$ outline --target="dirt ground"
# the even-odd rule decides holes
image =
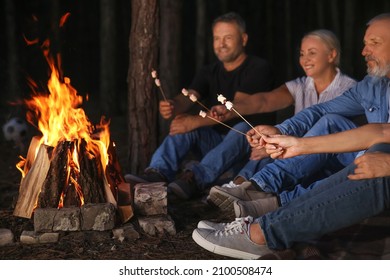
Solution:
[[[12,230],[16,241],[11,245],[0,247],[0,259],[7,260],[56,260],[60,259],[83,260],[206,260],[228,260],[228,258],[208,252],[196,244],[192,239],[191,235],[199,220],[205,219],[230,222],[233,218],[224,217],[219,211],[204,203],[202,199],[197,199],[185,202],[168,202],[168,212],[175,223],[177,234],[173,236],[166,234],[159,236],[149,236],[139,229],[136,219],[130,220],[140,234],[140,239],[132,241],[125,240],[121,242],[112,238],[112,231],[103,231],[61,232],[58,243],[29,245],[20,243],[19,238],[23,230],[33,230],[33,223],[31,219],[20,218],[13,215],[13,208],[16,201],[21,175],[15,166],[19,160],[20,150],[14,147],[13,143],[7,142],[1,136],[0,146],[0,227]],[[390,227],[389,212],[382,215],[368,219],[359,224],[324,237],[318,241],[305,244],[298,244],[290,250],[276,252],[270,255],[264,256],[263,259],[390,259]],[[118,158],[125,174],[126,172],[126,159],[127,155],[125,122],[122,118],[111,122],[111,133],[112,139],[116,144]]]
[[[0,247],[0,259],[15,260],[38,259],[65,259],[82,260],[109,259],[113,260],[136,259],[154,260],[165,259],[225,259],[225,258],[208,252],[200,247],[192,240],[191,235],[198,221],[202,219],[222,218],[216,209],[212,208],[198,199],[193,201],[169,203],[168,212],[175,222],[177,234],[173,236],[166,234],[159,236],[149,236],[139,229],[136,219],[130,220],[140,234],[140,239],[133,241],[124,240],[123,242],[113,239],[111,231],[100,232],[96,231],[74,232],[61,233],[58,242],[53,244],[27,245],[19,242],[19,238],[23,230],[33,230],[33,220],[13,216],[13,208],[16,201],[21,175],[15,166],[19,159],[19,155],[24,155],[13,143],[5,141],[1,136],[0,147],[0,228],[11,229],[15,237],[15,244]],[[126,171],[126,140],[125,125],[122,119],[112,120],[112,140],[116,142],[117,152],[124,174]]]

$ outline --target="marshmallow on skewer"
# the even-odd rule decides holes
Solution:
[[[159,89],[165,101],[167,101],[167,99],[161,86],[161,82],[160,81],[157,77],[157,71],[155,70],[154,69],[151,73],[151,75],[154,79],[154,81],[156,85]]]
[[[227,100],[222,94],[219,94],[217,97],[217,99],[220,103],[225,104]]]
[[[226,108],[230,111],[231,111],[233,107],[233,103],[231,101],[227,101],[225,104]]]
[[[200,109],[199,116],[203,117],[201,118],[206,118],[206,117],[213,120],[214,121],[240,134],[246,136],[246,134],[232,127],[231,127],[228,125],[212,117],[207,115],[207,113],[201,110]]]
[[[210,111],[210,109],[208,109],[205,105],[200,102],[196,96],[197,95],[192,94],[188,94],[190,93],[185,89],[182,90],[183,95],[188,96],[189,98],[192,102],[196,102],[201,106],[208,111]]]
[[[231,101],[227,101],[225,97],[221,94],[217,96],[218,101],[225,105],[226,108],[230,111],[232,110],[248,124],[251,128],[255,130],[257,134],[262,135],[262,133],[258,132],[241,114],[236,110],[233,107],[233,103]]]
[[[199,115],[203,118],[205,118],[207,115],[208,114],[204,111],[200,110]]]
[[[197,102],[197,98],[194,94],[190,94],[192,95],[189,95],[190,100],[193,102]]]
[[[188,96],[189,93],[187,89],[183,88],[182,90],[182,94],[185,96]]]

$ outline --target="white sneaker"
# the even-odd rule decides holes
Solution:
[[[244,219],[240,219],[239,221],[235,221],[226,226],[223,230],[211,230],[198,228],[193,231],[192,238],[198,245],[211,252],[233,258],[240,259],[257,259],[264,255],[273,252],[265,245],[259,245],[251,241],[248,234],[250,223]],[[248,216],[248,220],[252,218]]]
[[[201,229],[214,230],[223,230],[230,225],[235,222],[241,222],[242,219],[245,222],[253,223],[253,218],[250,216],[247,217],[243,218],[236,218],[234,222],[226,223],[219,223],[206,220],[202,220],[198,222],[197,228]]]
[[[231,181],[228,183],[222,184],[221,187],[226,188],[234,188],[239,187],[239,184],[236,184],[232,181]]]

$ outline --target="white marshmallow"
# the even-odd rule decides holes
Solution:
[[[193,94],[192,93],[189,97],[191,101],[196,102],[197,101],[197,97]]]
[[[229,110],[231,110],[233,106],[233,103],[229,101],[228,100],[225,104],[226,108]]]
[[[205,118],[207,115],[208,114],[204,111],[200,110],[199,115],[200,116],[203,118]]]
[[[185,96],[188,96],[189,93],[187,89],[183,88],[182,90],[182,94]]]
[[[220,103],[225,104],[225,103],[227,99],[221,94],[217,96],[217,99]]]

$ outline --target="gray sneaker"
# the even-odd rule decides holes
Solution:
[[[239,221],[235,221],[231,223],[222,230],[211,230],[198,228],[193,231],[192,238],[198,245],[211,252],[221,255],[237,259],[257,259],[264,255],[268,254],[272,252],[266,245],[259,245],[251,241],[249,237],[248,231],[250,223],[243,220]]]
[[[233,202],[237,200],[248,201],[255,200],[263,198],[271,197],[274,195],[272,194],[257,190],[252,187],[252,183],[250,181],[246,181],[236,187],[227,187],[215,186],[211,188],[209,194],[207,198],[207,203],[217,206],[221,210],[228,213],[234,214]]]
[[[265,198],[251,201],[234,201],[233,204],[235,214],[236,218],[249,216],[258,217],[262,216],[267,213],[275,210],[279,208],[280,207],[276,196],[272,196],[274,197]]]
[[[231,225],[231,223],[219,223],[206,220],[202,220],[198,222],[197,228],[201,229],[216,230],[222,230],[226,227]],[[249,216],[248,217],[242,218],[237,218],[236,217],[235,222],[240,222],[243,220],[246,222],[252,223],[253,222],[253,218]]]

